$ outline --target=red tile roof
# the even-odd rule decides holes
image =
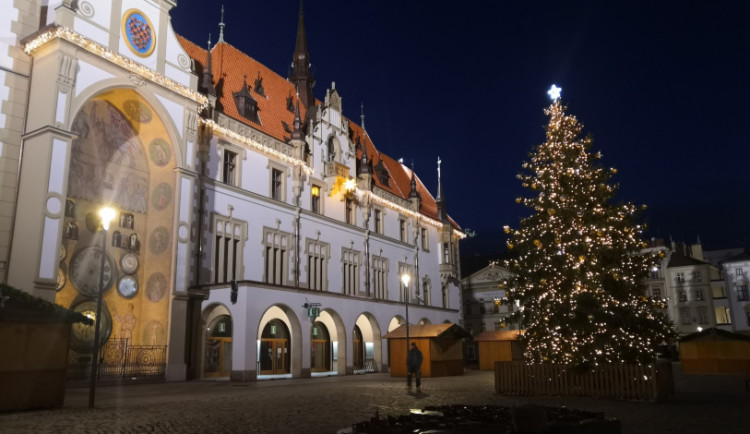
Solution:
[[[213,82],[217,92],[217,109],[227,116],[252,127],[276,139],[284,142],[288,141],[290,133],[284,130],[283,122],[293,129],[294,114],[287,109],[287,98],[296,94],[294,85],[262,64],[233,46],[223,42],[215,45],[211,50]],[[355,123],[347,119],[354,136],[364,140],[368,155],[374,167],[381,159],[390,176],[389,185],[385,186],[377,176],[373,177],[377,186],[407,200],[410,192],[411,170],[386,155],[379,152],[368,135]],[[244,79],[246,81],[253,97],[257,102],[260,125],[239,115],[232,93],[241,91]],[[417,189],[421,196],[421,214],[439,221],[436,201],[417,176]],[[196,71],[200,73],[206,64],[207,50],[178,35],[179,42],[196,64]],[[265,97],[252,90],[257,77],[262,78]],[[305,119],[305,108],[301,105],[301,117]],[[361,152],[357,152],[357,158],[361,158]],[[455,227],[460,227],[451,220]]]

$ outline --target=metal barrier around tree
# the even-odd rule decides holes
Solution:
[[[166,358],[166,346],[128,345],[128,339],[110,339],[102,346],[98,375],[100,379],[133,378],[156,378],[165,376]],[[71,351],[68,366],[68,380],[80,380],[87,379],[91,361],[91,355],[84,355]]]
[[[568,366],[556,364],[546,364],[528,365],[522,362],[495,362],[495,389],[498,394],[513,395],[552,395],[587,396],[654,401],[662,399],[674,392],[671,364],[662,362],[648,365],[621,365],[615,364],[584,371],[572,369]]]

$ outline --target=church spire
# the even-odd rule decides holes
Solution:
[[[213,84],[212,66],[211,55],[212,57],[211,48],[211,35],[209,34],[207,45],[207,55],[206,64],[203,71],[201,85],[203,92],[208,95],[216,97],[216,90]]]
[[[362,101],[361,106],[361,126],[363,130],[364,133],[366,133],[365,122],[364,105]]]
[[[448,216],[447,216],[445,200],[441,179],[441,168],[440,170],[441,161],[439,156],[437,161],[438,167],[438,189],[437,196],[436,200],[438,208],[438,216],[440,220],[444,223],[448,223]]]
[[[225,25],[224,20],[224,7],[222,4],[221,13],[221,20],[219,24],[220,30],[219,38],[216,44],[220,43],[224,43],[224,29]]]
[[[293,127],[294,129],[291,136],[292,140],[300,140],[300,141],[304,140],[304,136],[301,127],[302,127],[302,123],[300,111],[299,96],[299,91],[297,91],[296,98],[295,115],[293,123]]]
[[[310,60],[308,50],[304,22],[303,2],[300,0],[299,16],[296,42],[292,65],[292,70],[289,79],[298,89],[302,102],[308,110],[314,105],[314,98],[312,93],[312,89],[314,82],[310,69]]]
[[[412,160],[411,168],[411,172],[410,189],[409,198],[416,198],[421,199],[421,196],[417,190],[417,185],[415,176],[414,167],[413,161]]]

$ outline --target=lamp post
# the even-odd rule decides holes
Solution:
[[[89,408],[94,408],[95,388],[99,359],[100,345],[100,320],[102,305],[102,301],[104,289],[104,270],[106,255],[106,247],[107,233],[110,223],[115,216],[115,210],[109,207],[102,207],[99,212],[103,234],[102,239],[102,249],[100,266],[99,287],[97,298],[97,309],[96,307],[94,342],[92,353],[92,362],[90,379],[89,402]]]
[[[409,285],[411,277],[409,274],[405,273],[401,275],[401,279],[403,283],[405,288],[405,292],[404,296],[405,302],[406,327],[406,348],[408,354],[409,348],[409,312],[408,308],[409,304],[409,296],[410,294]]]

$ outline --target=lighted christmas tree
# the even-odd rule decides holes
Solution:
[[[664,301],[645,297],[645,282],[650,268],[658,264],[658,256],[641,252],[646,245],[641,239],[643,227],[636,223],[638,211],[634,205],[612,203],[617,189],[610,181],[616,170],[601,167],[601,154],[590,152],[592,139],[581,135],[582,126],[574,116],[567,115],[559,97],[559,89],[554,86],[550,93],[554,102],[544,111],[550,118],[546,131],[546,142],[536,147],[518,177],[531,194],[515,200],[533,210],[530,216],[521,220],[519,230],[504,229],[510,235],[507,244],[511,254],[506,266],[515,274],[506,284],[508,301],[524,306],[513,317],[526,331],[522,339],[526,360],[531,363],[549,362],[588,367],[609,363],[649,363],[655,360],[657,347],[673,337],[671,322],[658,309]]]

